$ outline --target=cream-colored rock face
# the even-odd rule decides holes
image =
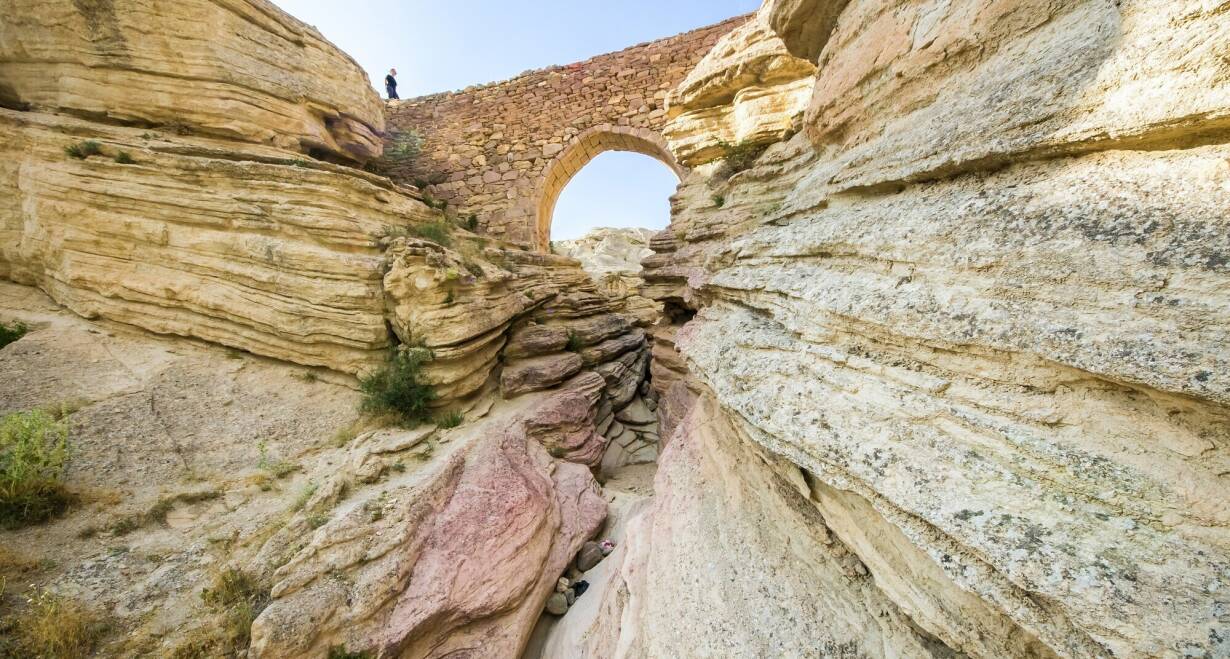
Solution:
[[[789,460],[770,467],[781,474],[802,470],[810,503],[832,532],[859,560],[894,608],[947,647],[970,656],[1169,657],[1227,655],[1226,583],[1230,578],[1230,349],[1230,231],[1223,210],[1230,152],[1220,143],[1228,100],[1220,50],[1230,29],[1226,13],[1206,2],[908,2],[851,0],[825,37],[804,134],[771,148],[751,170],[712,182],[701,167],[680,186],[671,228],[646,264],[647,291],[698,315],[669,335],[682,358],[653,371],[715,399],[740,437]],[[631,572],[668,575],[668,557],[654,549]],[[641,633],[669,640],[676,633],[652,621]],[[824,3],[779,2],[812,10]],[[675,485],[658,481],[658,498]]]
[[[385,228],[432,220],[434,211],[398,191],[388,181],[348,168],[292,159],[293,153],[230,142],[108,127],[68,117],[0,110],[0,127],[8,137],[0,146],[0,276],[42,288],[59,302],[85,317],[113,320],[159,333],[192,337],[288,361],[357,373],[380,359],[389,342],[381,296],[381,254],[377,239]],[[87,140],[97,142],[102,153],[83,159],[69,157],[64,149]],[[129,155],[131,165],[115,161],[121,152]]]
[[[1165,149],[1203,141],[1230,122],[1230,85],[1223,74],[1221,45],[1230,35],[1230,17],[1207,2],[1164,0],[988,3],[978,0],[904,4],[888,0],[852,1],[820,59],[820,72],[807,116],[807,131],[826,159],[798,189],[799,204],[811,204],[835,192],[899,181],[927,180],[1023,159],[1111,149]]]
[[[183,0],[171,3],[136,0],[86,2],[63,0],[2,0],[0,8],[0,105],[93,117],[134,125],[159,127],[271,145],[305,153],[315,149],[343,159],[365,161],[382,153],[383,106],[360,67],[312,28],[287,15],[267,0]]]
[[[666,100],[672,117],[663,130],[670,146],[680,163],[693,167],[723,155],[718,143],[739,144],[748,143],[757,144],[775,141],[792,128],[795,119],[806,107],[814,81],[815,66],[808,61],[792,56],[771,28],[766,15],[761,12],[723,38]]]
[[[583,268],[596,279],[600,279],[609,274],[619,274],[634,275],[640,272],[642,259],[653,254],[648,245],[650,239],[656,231],[649,229],[628,228],[624,229],[610,228],[596,228],[577,240],[552,241],[552,252],[579,260]]]
[[[628,523],[627,539],[608,560],[619,566],[606,574],[610,582],[597,585],[603,598],[599,613],[568,647],[551,647],[550,658],[715,657],[930,657],[929,642],[876,586],[856,557],[833,536],[812,504],[797,469],[784,460],[767,455],[737,433],[711,398],[699,401],[662,455],[652,504]]]

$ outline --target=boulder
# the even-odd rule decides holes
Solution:
[[[576,557],[575,565],[578,570],[582,572],[587,572],[601,562],[604,556],[598,543],[590,541],[583,544],[580,551]]]
[[[534,323],[519,328],[511,332],[505,352],[506,357],[514,359],[520,359],[548,354],[561,351],[565,348],[569,336],[567,328],[556,325],[546,325]]]
[[[591,372],[584,372],[563,385],[544,402],[533,417],[526,420],[526,431],[529,437],[543,445],[553,457],[573,462],[594,466],[598,464],[607,446],[607,439],[596,430],[595,423],[598,402],[602,396],[604,383],[601,377]]]
[[[616,413],[616,419],[621,422],[633,426],[645,426],[656,423],[657,418],[647,406],[643,399],[637,398],[631,403]]]
[[[553,615],[560,616],[566,614],[569,608],[570,604],[566,595],[564,592],[557,592],[550,596],[548,600],[545,608],[547,612]]]

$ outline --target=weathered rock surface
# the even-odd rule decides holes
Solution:
[[[702,400],[666,450],[659,467],[654,498],[646,511],[629,521],[626,539],[604,562],[620,566],[606,571],[608,582],[597,585],[602,609],[584,630],[573,630],[549,646],[548,657],[676,657],[932,656],[929,639],[913,629],[907,617],[874,584],[853,555],[830,534],[820,514],[810,502],[801,474],[784,459],[770,457],[740,436],[713,401]]]
[[[275,575],[273,601],[254,625],[252,652],[255,657],[296,657],[322,654],[335,645],[390,656],[433,657],[465,655],[499,657],[519,655],[562,573],[585,542],[602,526],[607,507],[589,470],[580,464],[554,461],[531,435],[530,424],[544,425],[538,404],[559,407],[551,395],[526,409],[520,418],[497,417],[467,431],[462,442],[435,460],[427,471],[389,480],[378,497],[341,507]],[[375,501],[384,513],[376,519],[370,512]]]
[[[815,61],[827,44],[841,14],[850,0],[765,0],[759,13],[769,24],[791,54],[808,61]]]
[[[536,412],[535,416],[525,422],[527,434],[545,447],[552,456],[594,467],[600,461],[607,444],[605,438],[596,431],[598,406],[604,392],[605,382],[602,377],[590,370],[577,376],[559,388]]]
[[[658,411],[676,420],[687,391],[714,398],[739,445],[753,443],[781,457],[763,462],[774,476],[795,483],[807,507],[869,574],[867,582],[937,651],[973,656],[1219,656],[1230,652],[1222,591],[1230,573],[1227,495],[1230,458],[1230,310],[1227,228],[1221,202],[1230,170],[1222,140],[1227,88],[1214,47],[1230,30],[1225,14],[1201,2],[934,3],[852,0],[836,20],[814,14],[843,3],[772,2],[772,22],[794,39],[824,42],[805,134],[773,147],[749,170],[712,182],[703,166],[685,179],[660,253],[645,262],[647,287],[681,328],[656,332],[654,384],[662,393]],[[651,613],[638,625],[623,614],[624,628],[639,630],[639,640],[604,646],[664,651],[685,634]],[[675,498],[670,465],[683,425],[664,450],[653,524],[692,505]],[[635,564],[654,587],[673,576],[657,543]],[[836,26],[831,36],[797,37],[815,28],[816,19]],[[766,516],[787,519],[797,507],[774,505]],[[880,657],[901,652],[883,644],[864,653]],[[660,338],[672,337],[682,359],[676,361]],[[790,544],[825,544],[793,533]],[[701,494],[725,485],[691,482]],[[674,537],[658,526],[644,538]],[[792,621],[809,613],[791,606]]]
[[[33,288],[0,281],[0,323],[21,320],[32,329],[21,339],[0,350],[0,415],[39,407],[70,410],[72,459],[65,484],[81,499],[59,519],[18,530],[0,529],[0,578],[6,581],[3,604],[6,618],[21,607],[31,585],[74,600],[106,622],[108,630],[94,657],[179,657],[190,639],[206,638],[215,617],[200,595],[226,559],[247,569],[271,527],[279,527],[286,511],[320,471],[332,472],[348,455],[329,438],[355,421],[359,396],[342,376],[231,352],[199,342],[189,342],[81,319]],[[220,657],[220,648],[198,645],[196,651]],[[23,571],[22,560],[40,567]]]
[[[187,0],[164,4],[134,1],[3,0],[0,11],[0,107],[76,115],[100,121],[270,145],[285,149],[361,162],[382,154],[383,105],[359,66],[314,30],[264,0]]]
[[[355,374],[378,360],[389,343],[381,297],[381,256],[376,237],[386,228],[430,221],[434,212],[384,179],[349,168],[294,159],[286,151],[238,143],[112,127],[69,117],[0,109],[0,161],[0,277],[37,286],[81,316],[118,321],[157,333],[197,338],[266,356]],[[103,153],[83,160],[66,156],[65,147],[95,140]],[[132,165],[115,162],[120,151],[131,155]]]
[[[554,253],[577,259],[594,280],[599,291],[609,298],[619,301],[619,310],[633,319],[638,326],[647,327],[656,321],[661,312],[661,304],[647,298],[640,293],[644,281],[639,277],[642,259],[652,255],[653,251],[649,247],[649,240],[655,232],[647,229],[630,229],[596,228],[580,239],[568,241],[552,241],[551,246]]]
[[[501,377],[501,391],[505,397],[511,397],[519,394],[546,389],[555,386],[580,371],[583,365],[582,357],[575,353],[565,352],[524,360],[505,368]]]
[[[599,281],[607,274],[634,275],[640,272],[642,259],[653,254],[647,243],[656,231],[650,229],[628,228],[594,228],[580,239],[560,241],[552,241],[551,246],[554,253],[579,260],[583,269]]]
[[[670,148],[682,164],[694,166],[722,156],[721,144],[760,144],[776,141],[793,128],[796,116],[802,113],[811,94],[816,68],[812,62],[791,55],[770,25],[766,14],[762,11],[723,37],[667,98],[672,118],[664,129]]]

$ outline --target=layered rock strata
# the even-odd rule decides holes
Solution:
[[[643,281],[639,275],[642,268],[640,261],[654,254],[647,243],[655,232],[649,229],[635,228],[598,228],[592,230],[580,239],[565,241],[552,241],[551,252],[579,260],[584,270],[591,275],[601,292],[608,297],[622,302],[621,311],[635,318],[637,326],[646,327],[656,322],[661,312],[661,305],[641,295]]]
[[[134,1],[4,0],[0,7],[0,107],[77,116],[104,123],[129,125],[171,132],[207,135],[363,163],[383,152],[384,108],[360,67],[317,32],[265,0],[187,0],[164,6]]]
[[[275,358],[353,373],[381,359],[389,342],[380,295],[382,257],[377,238],[388,226],[422,223],[434,219],[434,212],[386,180],[349,168],[295,158],[290,152],[233,142],[115,127],[60,115],[0,110],[0,126],[8,137],[0,145],[0,277],[40,287],[60,303],[86,317],[117,321],[158,333],[192,337]],[[100,153],[81,158],[70,157],[64,149],[94,143]]]
[[[1230,383],[1226,379],[1230,242],[1219,200],[1229,171],[1223,140],[1226,90],[1215,53],[1230,29],[1223,13],[1199,2],[945,3],[927,6],[883,0],[852,0],[834,22],[813,3],[773,3],[769,9],[810,6],[785,20],[785,46],[798,55],[813,47],[797,39],[822,38],[817,79],[801,135],[772,148],[751,168],[727,179],[709,176],[719,165],[703,165],[681,185],[671,230],[654,242],[666,247],[646,262],[647,288],[685,324],[672,330],[682,360],[655,365],[654,382],[711,399],[730,424],[713,443],[752,444],[770,452],[765,469],[797,486],[800,502],[865,569],[874,588],[856,601],[882,597],[897,640],[922,633],[928,654],[961,653],[971,656],[1219,656],[1229,651],[1223,589],[1230,572],[1226,511],[1230,450]],[[703,600],[680,598],[655,604],[652,587],[634,602],[638,574],[657,586],[672,574],[670,554],[656,547],[625,564],[624,611],[651,608],[595,656],[634,656],[645,646],[667,653],[698,641],[668,621],[721,615]],[[672,477],[674,444],[688,439],[691,423],[677,421],[663,457],[652,524],[635,542],[653,543],[686,507],[672,492],[733,490],[728,481],[681,484]],[[857,651],[873,656],[916,653],[864,637]],[[845,621],[830,614],[816,637],[841,642]],[[758,640],[740,640],[721,654],[759,653]],[[808,565],[773,583],[810,581],[817,569]],[[742,554],[752,565],[772,550],[756,547]],[[797,507],[784,504],[772,515],[787,519]],[[811,613],[790,605],[790,621]],[[812,22],[836,26],[821,37]],[[829,600],[850,586],[830,585]]]
[[[792,55],[771,27],[768,13],[762,11],[723,37],[667,98],[671,121],[662,129],[673,153],[686,167],[704,163],[722,155],[722,145],[754,145],[774,142],[795,128],[795,118],[806,108],[815,80],[816,69],[813,63]]]
[[[315,32],[262,0],[210,2],[200,0],[155,7],[139,2],[11,2],[5,4],[0,32],[0,155],[0,277],[37,286],[75,312],[160,333],[196,338],[269,357],[356,374],[379,364],[390,342],[381,296],[382,256],[378,238],[390,228],[437,221],[439,214],[415,199],[415,191],[329,160],[357,163],[382,153],[383,108],[359,67]],[[210,26],[196,32],[185,25]]]

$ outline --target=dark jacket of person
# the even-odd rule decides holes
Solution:
[[[393,75],[386,75],[385,81],[387,94],[389,99],[399,99],[397,92],[397,82]]]

